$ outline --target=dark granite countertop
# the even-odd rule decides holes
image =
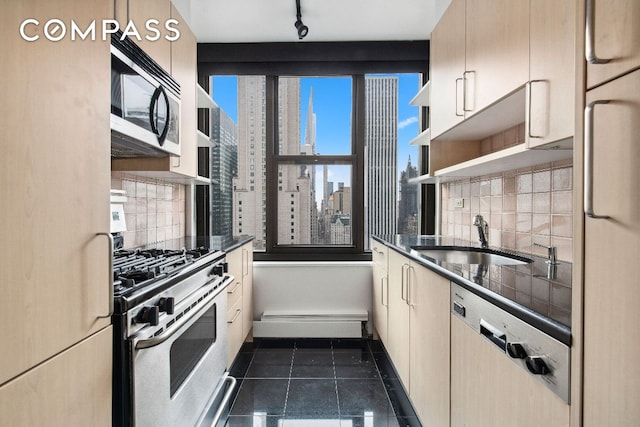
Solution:
[[[182,238],[170,239],[162,242],[146,245],[145,248],[152,248],[178,250],[184,248],[188,250],[200,247],[204,247],[213,250],[218,250],[226,252],[230,252],[247,243],[254,240],[255,236],[240,236],[235,238],[224,236],[187,236]]]
[[[533,260],[534,262],[516,265],[476,264],[451,263],[434,259],[422,254],[413,248],[418,247],[437,247],[444,249],[455,247],[465,247],[480,248],[479,243],[439,236],[393,235],[373,236],[374,239],[397,251],[469,290],[569,346],[571,342],[571,263],[559,261],[556,265],[549,266],[544,257],[505,249],[491,247],[487,249],[510,255]]]

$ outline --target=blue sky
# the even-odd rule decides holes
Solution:
[[[301,142],[304,142],[307,109],[309,96],[312,86],[314,95],[313,109],[316,115],[316,131],[317,151],[323,154],[344,154],[348,152],[350,144],[351,77],[343,78],[302,78],[300,91],[301,97]],[[419,88],[419,76],[415,74],[399,74],[398,148],[398,174],[405,169],[410,154],[413,166],[417,166],[418,152],[416,146],[410,146],[409,142],[418,135],[418,108],[409,106],[409,102],[415,95]],[[237,123],[237,78],[230,76],[215,76],[213,87],[213,98],[220,107]]]

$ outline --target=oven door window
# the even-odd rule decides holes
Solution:
[[[212,307],[205,311],[203,315],[193,324],[177,339],[173,342],[170,352],[170,395],[172,397],[193,370],[207,350],[216,342],[216,303]]]

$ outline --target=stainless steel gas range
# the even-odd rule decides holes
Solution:
[[[168,249],[156,248],[114,252],[113,264],[114,282],[114,313],[112,317],[114,332],[113,425],[118,426],[215,426],[236,381],[226,373],[227,337],[225,288],[234,280],[228,273],[224,253],[203,247]]]

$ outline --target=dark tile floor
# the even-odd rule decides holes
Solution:
[[[226,425],[232,427],[416,427],[420,424],[393,369],[383,348],[378,341],[334,339],[263,339],[250,343],[245,343],[232,366],[230,372],[238,381]]]

